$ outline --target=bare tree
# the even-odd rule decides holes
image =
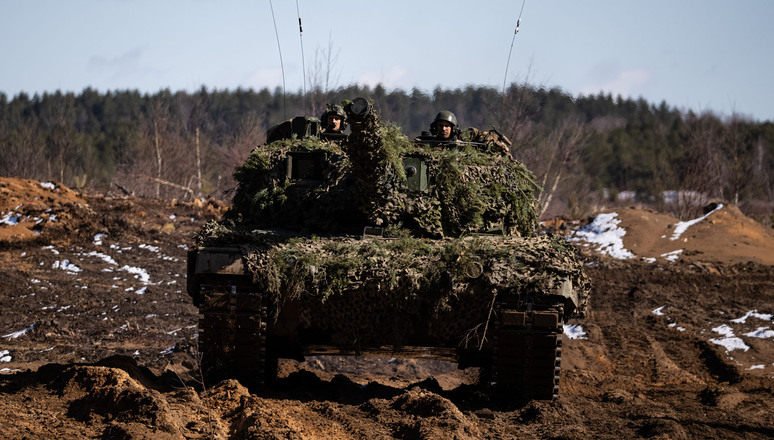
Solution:
[[[156,198],[160,197],[160,181],[162,177],[163,163],[162,146],[162,133],[167,131],[169,119],[168,112],[160,98],[155,100],[151,109],[152,138],[156,161],[155,165],[156,171]]]
[[[192,150],[194,142],[192,138],[184,136],[184,131],[179,120],[172,117],[173,113],[169,106],[161,97],[153,98],[149,112],[149,119],[142,121],[139,127],[139,133],[132,149],[137,153],[121,165],[116,177],[116,184],[136,195],[163,198],[193,197],[196,178]]]
[[[513,82],[503,94],[499,109],[492,109],[492,114],[499,114],[499,129],[513,141],[512,153],[518,151],[526,144],[531,143],[536,132],[536,126],[534,118],[538,111],[540,105],[536,100],[536,95],[530,89],[528,82],[530,76],[532,61],[527,73],[522,83]]]
[[[676,215],[680,218],[688,218],[693,217],[700,212],[701,205],[708,198],[716,198],[725,199],[723,185],[729,173],[728,163],[723,156],[721,146],[725,140],[721,121],[710,112],[698,116],[691,113],[687,116],[686,123],[688,128],[687,155],[681,166],[681,185],[677,202]]]
[[[328,96],[331,89],[338,81],[339,75],[336,71],[336,65],[340,50],[334,50],[333,35],[329,34],[328,46],[325,48],[318,47],[315,52],[314,61],[312,69],[308,76],[311,92],[311,110],[313,115],[321,114],[328,102]]]
[[[79,156],[77,152],[78,147],[77,142],[78,134],[75,127],[75,120],[74,97],[70,95],[62,95],[58,93],[53,97],[55,104],[49,107],[47,113],[43,116],[43,120],[49,131],[49,163],[55,170],[56,176],[49,174],[47,178],[54,178],[65,184],[70,184],[65,179],[68,168]]]
[[[730,156],[729,166],[730,180],[729,184],[732,198],[731,199],[733,204],[738,206],[740,202],[740,193],[743,192],[751,193],[750,187],[754,185],[755,179],[756,158],[754,152],[748,155],[746,152],[748,145],[745,143],[743,126],[746,122],[742,116],[734,112],[726,125],[725,142],[728,148]]]
[[[0,124],[0,148],[3,152],[0,156],[0,175],[27,178],[43,179],[46,174],[45,159],[45,139],[37,118],[33,117],[16,123],[12,129],[9,124],[4,123]]]
[[[202,156],[202,142],[201,129],[206,118],[205,106],[203,101],[202,94],[195,95],[194,103],[187,121],[187,126],[189,133],[193,130],[193,147],[194,147],[196,191],[197,196],[201,196],[203,183],[201,160]]]
[[[541,180],[541,189],[538,197],[542,206],[540,217],[546,212],[556,194],[565,172],[567,172],[570,161],[576,158],[588,139],[588,133],[584,125],[575,120],[565,119],[548,137],[543,144],[543,150],[550,153]],[[545,187],[550,178],[550,188]]]
[[[244,163],[251,152],[259,145],[263,144],[266,140],[264,128],[265,124],[265,117],[263,112],[260,113],[251,111],[246,114],[242,119],[239,130],[222,149],[218,154],[217,162],[212,162],[222,164],[219,168],[215,179],[213,191],[217,198],[223,198],[235,185],[232,175],[235,168]]]

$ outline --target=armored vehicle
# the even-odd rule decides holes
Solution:
[[[548,399],[557,396],[564,320],[584,314],[590,285],[573,248],[558,236],[538,235],[536,187],[533,174],[509,155],[507,138],[494,131],[465,130],[454,142],[438,142],[424,136],[411,141],[393,124],[381,124],[371,101],[358,97],[342,105],[350,133],[326,135],[316,117],[297,117],[269,130],[268,143],[255,149],[234,174],[237,183],[231,207],[222,220],[205,224],[188,256],[188,292],[200,310],[199,347],[205,379],[235,378],[259,393],[276,376],[278,358],[304,359],[308,355],[343,354],[450,359],[461,368],[480,367],[483,388],[510,397]]]

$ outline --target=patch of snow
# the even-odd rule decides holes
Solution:
[[[21,215],[15,214],[14,212],[10,212],[6,214],[1,218],[0,219],[0,224],[6,224],[10,226],[12,226],[17,225],[20,221]]]
[[[159,247],[149,245],[141,244],[138,246],[140,249],[144,249],[148,250],[152,252],[159,252]]]
[[[103,244],[102,241],[104,237],[106,237],[107,234],[103,233],[99,233],[94,236],[93,241],[94,244],[100,246]]]
[[[636,256],[632,253],[624,248],[622,238],[626,233],[625,229],[618,227],[620,220],[617,213],[604,213],[598,215],[591,223],[581,228],[568,237],[568,241],[584,241],[588,243],[597,245],[597,251],[618,259],[630,259]]]
[[[669,324],[669,328],[672,328],[678,331],[683,332],[685,331],[685,327],[678,327],[677,323],[676,322],[672,322],[674,323]]]
[[[662,306],[658,308],[657,308],[652,311],[652,314],[659,316],[664,316],[663,309],[667,306]]]
[[[745,344],[742,339],[735,336],[732,328],[725,324],[721,325],[721,326],[713,328],[712,331],[720,334],[723,338],[715,338],[708,340],[711,342],[726,348],[726,351],[731,351],[740,349],[746,352],[750,347]]]
[[[81,255],[87,256],[91,256],[99,258],[111,265],[113,265],[117,266],[119,264],[110,256],[99,252],[93,251]]]
[[[571,339],[588,339],[587,335],[582,326],[577,324],[564,325],[564,335]]]
[[[136,294],[141,295],[145,294],[147,290],[147,287],[142,287],[136,291]]]
[[[761,314],[756,311],[758,310],[753,310],[748,312],[743,316],[739,318],[731,320],[731,322],[744,324],[748,318],[752,317],[767,321],[772,321],[772,314]]]
[[[12,359],[8,350],[0,350],[0,362],[10,362]]]
[[[2,336],[2,338],[12,339],[16,339],[30,331],[34,330],[37,326],[34,324],[22,330],[15,332]]]
[[[175,220],[176,219],[176,215],[173,214],[169,216],[170,221],[171,220]]]
[[[765,369],[765,365],[752,365],[754,366],[750,366],[747,370],[754,370],[761,369]]]
[[[60,252],[53,247],[55,246],[49,245],[51,246],[46,246],[41,249],[47,250],[51,250],[53,254],[58,255],[59,253]]]
[[[765,339],[770,338],[774,338],[774,330],[770,330],[769,327],[760,327],[754,331],[745,334],[745,336]]]
[[[133,267],[125,265],[119,269],[119,270],[128,272],[134,274],[136,279],[138,279],[142,282],[146,284],[150,284],[150,277],[146,270],[141,268]]]
[[[66,260],[57,261],[53,263],[52,268],[55,269],[60,269],[70,273],[76,273],[82,271],[79,267],[74,264],[72,264],[69,260],[65,259]]]
[[[674,262],[678,260],[679,256],[683,251],[682,249],[678,250],[662,254],[660,255],[663,257],[668,261],[670,262]]]
[[[723,204],[718,204],[718,206],[714,209],[705,215],[696,219],[684,222],[680,222],[675,224],[673,233],[671,238],[669,239],[673,241],[676,240],[691,226],[702,221],[703,220],[713,213],[723,208]]]
[[[41,187],[46,188],[50,190],[53,190],[57,188],[53,182],[42,182],[40,183]]]

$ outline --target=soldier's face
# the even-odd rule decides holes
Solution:
[[[436,128],[438,133],[438,137],[444,139],[448,139],[451,135],[452,130],[452,126],[449,122],[443,121],[438,121],[436,124]]]
[[[336,130],[340,130],[341,128],[341,122],[342,120],[340,116],[336,115],[328,115],[327,120],[327,128],[329,129]]]

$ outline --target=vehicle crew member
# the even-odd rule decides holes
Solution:
[[[456,116],[450,111],[445,110],[438,113],[430,126],[430,132],[438,141],[448,141],[452,142],[457,140],[460,132]]]
[[[346,120],[346,113],[341,105],[327,105],[326,110],[320,118],[324,126],[323,133],[343,133],[346,126],[345,122]]]

